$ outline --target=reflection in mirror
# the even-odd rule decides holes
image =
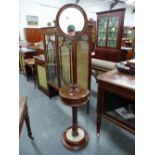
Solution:
[[[61,29],[65,34],[70,35],[75,35],[75,33],[80,32],[83,30],[85,22],[85,20],[83,15],[78,9],[74,8],[66,8],[68,9],[63,10],[60,16],[59,20],[59,24]],[[77,18],[79,20],[76,20]],[[76,16],[76,19],[75,18]]]
[[[68,25],[67,30],[68,35],[73,36],[75,35],[75,26],[73,25]]]

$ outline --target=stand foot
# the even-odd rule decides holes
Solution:
[[[62,138],[63,138],[62,141],[65,147],[72,150],[78,150],[85,146],[88,142],[88,135],[87,133],[83,128],[79,127],[77,128],[78,134],[77,136],[73,136],[72,133],[72,127],[70,127],[63,133]]]

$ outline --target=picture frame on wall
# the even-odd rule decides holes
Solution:
[[[38,16],[34,16],[28,15],[26,16],[27,24],[27,25],[36,26],[38,26]]]

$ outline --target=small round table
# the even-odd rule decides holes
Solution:
[[[65,86],[61,88],[60,87],[59,93],[60,97],[64,104],[72,107],[72,127],[67,128],[65,132],[63,133],[62,140],[65,147],[69,149],[76,150],[80,149],[85,146],[88,142],[88,135],[86,131],[82,128],[78,126],[77,119],[77,107],[80,106],[81,106],[87,103],[89,99],[89,91],[83,88],[77,84],[70,84]]]

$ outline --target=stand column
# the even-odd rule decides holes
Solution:
[[[77,136],[78,134],[78,133],[77,129],[78,131],[77,126],[78,126],[77,121],[77,107],[72,107],[72,117],[73,115],[72,124],[72,131],[73,129],[72,134],[73,136]]]

